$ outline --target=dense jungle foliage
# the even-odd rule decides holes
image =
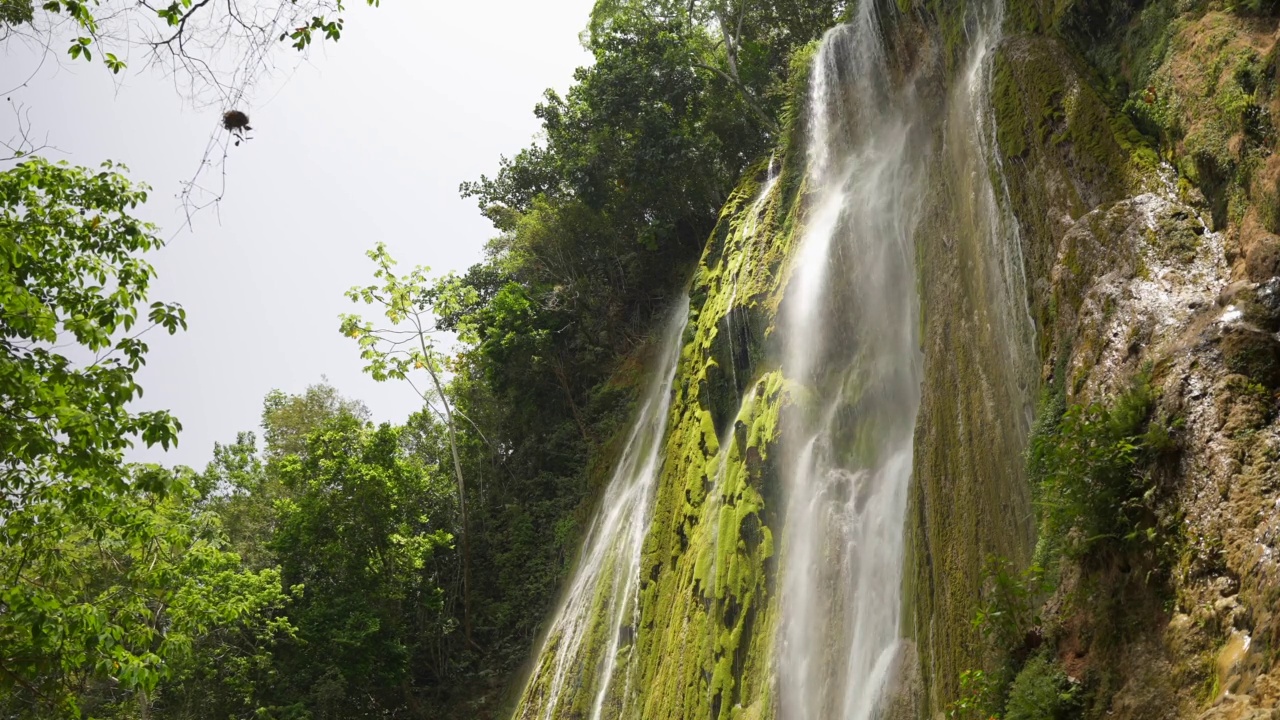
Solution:
[[[129,446],[177,443],[182,425],[166,412],[133,413],[150,328],[176,333],[187,327],[182,307],[148,297],[154,271],[144,258],[163,244],[160,231],[132,214],[148,195],[118,164],[92,169],[51,162],[20,143],[0,166],[0,676],[0,716],[17,718],[474,717],[499,712],[570,565],[618,428],[629,412],[652,323],[678,292],[729,194],[747,167],[767,154],[782,121],[789,57],[841,18],[844,2],[600,0],[583,36],[595,58],[563,98],[550,90],[536,110],[544,140],[502,161],[496,175],[461,185],[497,229],[482,262],[460,277],[430,278],[424,268],[397,275],[384,249],[373,250],[375,284],[349,295],[380,310],[380,325],[352,314],[341,321],[376,379],[398,381],[423,398],[423,410],[399,426],[371,424],[362,404],[323,382],[294,397],[277,391],[264,399],[261,430],[218,445],[204,471],[127,463]],[[201,58],[181,43],[185,34],[235,32],[237,6],[185,0],[164,7],[2,0],[0,43],[37,24],[71,24],[70,60],[125,69],[107,27],[114,22],[148,21],[162,33],[153,47],[196,69]],[[340,39],[342,3],[279,3],[295,22],[277,41],[304,52],[314,40]],[[456,332],[457,346],[438,349],[430,340],[438,329]],[[405,353],[387,338],[407,330],[417,347]]]

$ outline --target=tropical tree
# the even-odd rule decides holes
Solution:
[[[380,284],[353,287],[347,294],[352,301],[379,306],[388,325],[378,326],[353,313],[341,316],[340,332],[360,343],[362,358],[368,362],[365,369],[377,382],[394,379],[405,380],[445,425],[457,488],[457,495],[461,524],[460,535],[463,561],[464,635],[471,641],[470,603],[470,558],[465,478],[458,446],[458,413],[445,390],[443,375],[446,370],[444,355],[435,347],[433,336],[440,331],[436,326],[436,305],[446,314],[463,302],[457,295],[470,292],[470,288],[454,283],[433,284],[428,279],[429,268],[418,266],[402,277],[393,270],[396,263],[382,242],[367,253],[376,265],[374,276]],[[425,372],[430,385],[414,381],[419,371]]]
[[[383,717],[395,708],[412,707],[416,716],[422,716],[412,684],[415,655],[421,651],[420,640],[431,631],[429,610],[441,604],[441,588],[430,570],[433,553],[451,543],[451,534],[433,525],[430,515],[436,493],[433,474],[407,450],[401,439],[401,430],[384,424],[376,429],[350,414],[333,417],[309,435],[304,453],[285,457],[275,465],[290,496],[278,502],[279,526],[271,542],[286,583],[306,587],[289,616],[298,627],[299,643],[277,668],[287,683],[283,696],[297,698],[308,711],[321,718]]]
[[[226,552],[215,521],[196,507],[200,492],[192,474],[126,465],[123,453],[137,442],[170,448],[176,442],[179,423],[165,411],[135,411],[131,405],[142,393],[135,377],[146,361],[145,333],[157,328],[173,334],[187,325],[180,305],[146,301],[154,271],[143,255],[163,245],[154,228],[130,213],[146,199],[146,188],[133,185],[110,163],[97,172],[30,157],[0,174],[0,519],[0,705],[8,716],[31,717],[77,714],[82,704],[130,704],[149,714],[163,683],[176,681],[194,646],[220,627],[262,638],[288,629],[272,620],[286,600],[275,571],[242,572],[237,555]]]
[[[146,361],[145,333],[157,328],[171,334],[186,327],[185,311],[176,303],[145,303],[154,268],[141,256],[164,245],[153,226],[129,214],[147,198],[146,187],[133,185],[109,162],[98,172],[31,158],[0,174],[0,503],[9,508],[21,507],[33,493],[49,491],[52,483],[80,502],[91,502],[99,492],[122,490],[128,483],[122,453],[136,441],[167,447],[175,443],[180,424],[165,411],[134,412],[128,407],[142,392],[134,377]]]
[[[237,555],[226,551],[215,517],[196,508],[197,492],[193,474],[151,466],[130,468],[127,486],[100,488],[89,497],[67,482],[51,479],[8,512],[0,532],[0,716],[30,718],[110,715],[115,712],[178,716],[185,685],[200,681],[203,706],[215,697],[222,706],[246,715],[259,709],[255,677],[271,662],[274,643],[293,634],[282,612],[289,600],[277,570],[243,571]]]

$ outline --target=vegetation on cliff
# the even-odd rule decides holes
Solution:
[[[1266,669],[1274,656],[1275,624],[1266,606],[1276,594],[1269,572],[1243,537],[1262,538],[1266,522],[1245,508],[1270,507],[1276,498],[1253,480],[1274,454],[1248,451],[1240,440],[1270,447],[1274,432],[1272,371],[1277,345],[1266,337],[1275,311],[1252,300],[1274,281],[1268,166],[1274,155],[1274,37],[1277,7],[1268,3],[1140,2],[1136,3],[1011,3],[1004,52],[997,69],[994,108],[1010,199],[1024,233],[1044,388],[1027,455],[1038,537],[1034,553],[972,566],[965,574],[983,580],[977,602],[939,608],[949,624],[973,618],[970,639],[945,638],[931,647],[955,675],[934,681],[956,717],[1051,717],[1264,716],[1274,694]],[[934,524],[950,523],[946,509],[932,514]]]

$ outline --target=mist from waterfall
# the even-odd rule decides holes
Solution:
[[[630,676],[629,669],[618,665],[633,660],[633,632],[639,607],[640,564],[644,538],[648,531],[655,486],[661,470],[663,446],[684,331],[690,311],[687,296],[674,309],[664,329],[657,361],[625,444],[585,540],[565,597],[553,618],[545,640],[536,657],[536,665],[519,701],[516,718],[549,720],[567,717],[600,718],[611,683],[621,676],[625,683]]]

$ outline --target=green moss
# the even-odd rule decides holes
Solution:
[[[1157,222],[1156,231],[1151,234],[1154,240],[1151,244],[1162,254],[1175,261],[1185,264],[1192,262],[1197,255],[1205,229],[1198,218],[1192,217],[1188,213],[1179,211],[1160,217]]]
[[[997,121],[997,138],[1001,152],[1005,158],[1019,158],[1025,155],[1029,148],[1027,139],[1030,133],[1029,117],[1023,111],[1019,88],[1014,76],[1014,71],[1008,60],[1001,56],[996,65],[993,86],[993,100]]]
[[[1262,202],[1263,224],[1275,221],[1266,186],[1253,187],[1251,178],[1269,153],[1275,130],[1267,109],[1273,88],[1274,56],[1261,54],[1249,22],[1227,13],[1210,11],[1198,16],[1189,15],[1168,24],[1171,34],[1144,87],[1134,91],[1125,106],[1137,122],[1156,132],[1175,157],[1177,168],[1209,201],[1216,229],[1242,222],[1252,202]]]
[[[1271,334],[1243,326],[1234,326],[1224,331],[1221,341],[1221,347],[1225,364],[1233,372],[1244,375],[1265,387],[1273,389],[1280,387],[1280,343]]]
[[[1275,332],[1280,331],[1280,281],[1272,280],[1267,283],[1245,289],[1235,297],[1234,302],[1242,311],[1244,319],[1248,322],[1268,332]]]
[[[777,620],[777,599],[772,586],[776,569],[774,529],[778,521],[775,449],[780,414],[792,401],[779,372],[762,366],[787,260],[795,239],[804,174],[803,129],[795,117],[806,93],[798,80],[787,113],[784,148],[771,164],[779,175],[769,194],[761,196],[770,162],[755,165],[727,203],[693,280],[691,324],[678,373],[663,467],[643,556],[640,616],[636,638],[637,663],[625,699],[629,713],[650,718],[772,716],[770,649]],[[796,54],[798,76],[804,80],[815,44]]]
[[[930,15],[936,32],[941,38],[945,61],[949,70],[954,69],[961,60],[961,56],[967,46],[968,3],[951,0],[923,0],[923,6]]]
[[[1256,177],[1251,193],[1253,202],[1258,208],[1261,222],[1266,229],[1273,233],[1280,232],[1280,185],[1273,176]]]
[[[998,60],[997,73],[1006,79],[997,83],[997,114],[1003,146],[1015,149],[1020,135],[1024,152],[1027,142],[1039,147],[1068,146],[1071,159],[1086,182],[1099,187],[1122,187],[1130,185],[1155,164],[1155,157],[1126,117],[1114,114],[1083,75],[1063,72],[1063,62],[1070,62],[1069,56],[1052,50],[1050,45],[1031,44],[1015,66],[1005,54]]]
[[[646,717],[733,716],[733,707],[759,701],[759,690],[767,684],[768,664],[754,658],[752,648],[771,639],[760,631],[774,607],[769,591],[769,569],[774,553],[773,529],[760,484],[765,481],[765,466],[775,438],[770,429],[784,401],[781,382],[764,380],[754,385],[723,444],[710,454],[699,441],[695,456],[675,467],[709,488],[703,503],[682,502],[680,512],[651,531],[646,556],[654,571],[645,589],[640,637],[643,681],[635,699]],[[665,504],[671,471],[664,471],[664,483],[659,492],[659,511]],[[683,421],[675,430],[687,439],[702,432],[691,432]],[[652,551],[664,545],[671,549],[664,561]],[[705,412],[690,407],[685,417],[705,416]],[[693,450],[693,444],[673,439],[674,443]],[[666,662],[678,652],[679,663]]]

